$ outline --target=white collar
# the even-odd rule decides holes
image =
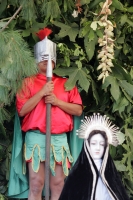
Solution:
[[[102,164],[102,159],[95,159],[94,162],[98,170],[100,170],[100,168]]]

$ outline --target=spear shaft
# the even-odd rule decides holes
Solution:
[[[49,196],[50,196],[49,192],[50,178],[50,155],[51,139],[51,104],[49,103],[47,103],[46,108],[46,148],[45,152],[46,150],[45,157],[46,155],[45,160],[45,200],[49,200]],[[46,73],[47,78],[47,82],[52,80],[52,69],[51,58],[49,54],[49,56],[47,68],[47,75]]]
[[[45,165],[45,200],[49,200],[49,182],[50,176],[49,178],[50,174],[50,149],[51,137],[51,133],[50,129],[51,125],[51,105],[49,102],[46,106],[46,152],[45,156],[46,154]],[[52,78],[47,78],[47,81],[50,81],[51,79]]]

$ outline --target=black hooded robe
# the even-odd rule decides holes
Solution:
[[[87,148],[85,148],[85,142],[84,145],[78,158],[75,164],[71,170],[65,182],[65,184],[61,194],[59,200],[95,200],[95,196],[97,181],[98,181],[99,173],[95,164],[92,158],[91,157],[89,152]],[[105,164],[103,168],[100,173],[101,173],[101,177],[109,192],[111,196],[112,200],[129,200],[129,198],[124,187],[111,157],[109,154],[109,146],[107,146],[106,152],[105,152],[103,160]]]

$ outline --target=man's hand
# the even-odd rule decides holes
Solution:
[[[43,98],[44,95],[45,96],[49,95],[53,92],[54,88],[54,84],[53,81],[50,81],[48,82],[44,85],[40,91],[40,92]]]
[[[44,100],[46,104],[49,103],[53,105],[54,106],[56,106],[65,112],[71,115],[73,115],[80,116],[82,113],[82,109],[83,111],[82,105],[77,104],[68,102],[66,102],[56,97],[57,96],[53,93],[52,93],[49,95],[44,97]]]
[[[58,100],[55,94],[51,93],[53,94],[51,94],[47,96],[45,96],[45,103],[49,103],[55,106],[57,105],[58,101]]]

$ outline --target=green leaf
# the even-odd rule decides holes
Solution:
[[[97,106],[100,100],[97,90],[96,86],[95,81],[94,82],[91,78],[92,89],[93,95],[96,101]]]
[[[22,34],[23,37],[26,37],[30,35],[30,30],[27,29],[23,31]]]
[[[113,105],[113,112],[119,111],[120,114],[124,111],[126,106],[130,103],[128,101],[125,97],[120,97],[122,98],[118,98],[120,99],[116,101]]]
[[[67,54],[66,56],[65,54],[64,59],[67,67],[71,66],[70,65],[70,59]]]
[[[36,9],[35,2],[30,0],[26,1],[28,0],[20,0],[20,3],[22,6],[21,14],[22,18],[26,20],[26,21],[30,21],[30,22],[34,21],[37,17],[36,13]]]
[[[127,152],[123,154],[123,156],[122,163],[125,164],[126,164],[127,168],[126,169],[127,173],[129,176],[131,181],[133,181],[133,173],[132,168],[133,154],[130,149],[130,142],[126,143],[128,144],[123,144],[123,146],[126,151]]]
[[[79,56],[80,50],[79,52],[79,48],[76,48],[74,52],[74,56]]]
[[[0,16],[2,13],[6,8],[7,4],[7,0],[2,1],[4,0],[1,1],[3,2],[0,2]]]
[[[131,66],[130,74],[132,79],[133,79],[133,66]]]
[[[14,6],[18,5],[18,0],[8,0],[9,5],[14,5]]]
[[[121,95],[118,82],[115,77],[109,76],[105,79],[105,81],[102,86],[103,89],[107,88],[110,84],[111,85],[111,89],[110,90],[111,94],[115,100],[116,102],[120,97],[120,93]]]
[[[123,53],[126,55],[130,52],[131,48],[130,50],[130,45],[129,45],[126,43],[124,43],[123,46]]]
[[[127,17],[129,16],[125,14],[121,16],[120,22],[122,26],[126,23],[128,23],[132,28],[133,26],[133,22]]]
[[[118,83],[116,79],[114,78],[112,82],[111,83],[111,87],[110,91],[112,95],[116,102],[119,98],[120,96],[120,91]]]
[[[133,84],[128,83],[126,80],[123,80],[119,81],[120,86],[132,97],[133,97]]]
[[[73,71],[71,75],[70,75],[68,80],[65,84],[66,91],[68,91],[72,89],[73,87],[74,89],[74,85],[75,87],[77,80],[78,82],[77,75],[77,71],[75,71],[77,70]]]
[[[62,68],[58,69],[60,68],[54,70],[54,73],[60,76],[69,76],[69,78],[66,83],[65,86],[67,91],[71,90],[76,84],[77,81],[81,87],[87,92],[88,92],[89,87],[90,83],[88,78],[86,69],[85,68],[81,68],[79,69],[75,67],[68,67],[70,68],[65,69],[67,68]]]
[[[127,23],[127,20],[128,18],[126,14],[122,15],[121,14],[120,22],[122,26],[126,23]]]
[[[78,67],[78,69],[81,69],[82,68],[82,64],[80,60],[78,60],[75,62]]]
[[[0,29],[2,29],[7,23],[8,22],[0,22]]]
[[[95,7],[101,2],[103,2],[103,0],[93,0],[90,4],[89,6],[90,8],[91,9]]]
[[[122,87],[121,89],[122,91],[129,102],[133,104],[133,99],[132,101],[131,95],[130,97]]]
[[[88,78],[87,79],[87,74],[86,70],[82,69],[79,71],[78,70],[78,75],[77,79],[78,77],[78,82],[82,89],[83,88],[87,93],[90,85],[90,82]]]
[[[12,20],[10,24],[8,26],[10,30],[13,30],[17,27],[15,27],[17,22],[16,20]]]
[[[66,0],[64,0],[64,10],[66,13],[67,9],[67,4]]]
[[[114,163],[118,171],[121,172],[126,171],[126,166],[122,163],[120,162],[122,161],[114,161]]]
[[[128,8],[127,7],[127,12],[132,13],[133,13],[133,6],[132,6]]]
[[[78,68],[70,67],[68,68],[56,68],[52,71],[59,76],[63,76],[61,77],[65,76],[68,76],[76,69]]]
[[[127,137],[128,136],[133,144],[133,129],[125,129],[125,133]]]
[[[80,30],[79,33],[79,37],[83,37],[87,34],[88,34],[91,28],[90,27],[91,22],[89,21],[88,20]]]
[[[86,34],[84,41],[85,48],[87,55],[89,59],[90,60],[91,60],[94,54],[95,48],[96,42],[97,44],[97,38],[96,33],[93,41],[89,41],[88,37]]]
[[[72,10],[74,7],[74,2],[71,0],[64,0],[63,3],[64,8],[64,12],[66,12]]]
[[[62,38],[68,35],[70,39],[70,41],[75,42],[75,39],[79,31],[78,25],[75,23],[70,24],[72,25],[66,25],[60,22],[54,21],[53,20],[53,24],[56,26],[60,27],[61,29],[58,35],[60,35],[58,36]]]
[[[56,0],[49,0],[51,1],[44,0],[42,6],[41,10],[43,14],[47,17],[46,18],[52,17],[53,18],[57,18],[61,13],[59,6]]]
[[[3,123],[3,121],[6,121],[4,120],[9,121],[10,119],[10,115],[8,111],[4,108],[1,107],[0,110],[0,122]]]
[[[123,133],[119,131],[117,136],[119,143],[119,145],[123,143],[125,140],[125,134],[123,134]]]
[[[124,9],[123,5],[120,1],[116,0],[113,0],[112,2],[112,6],[119,10],[123,11]]]
[[[112,69],[112,76],[113,76],[120,80],[126,80],[130,83],[132,83],[132,80],[130,74],[126,72],[122,66],[118,64],[114,59],[113,61],[114,67]]]
[[[127,23],[132,27],[133,27],[133,22],[129,19],[127,19]]]
[[[88,92],[89,86],[90,84],[88,79],[87,78],[85,71],[81,69],[77,69],[73,70],[73,72],[69,75],[69,79],[67,81],[65,85],[67,91],[71,90],[76,84],[77,81],[81,87],[87,92]]]
[[[96,32],[97,36],[101,38],[103,38],[103,32],[101,30],[97,29]]]
[[[93,41],[95,38],[95,34],[93,30],[91,28],[88,35],[88,37],[89,41]]]
[[[35,21],[35,23],[34,21],[31,28],[30,26],[29,30],[31,30],[31,32],[35,34],[37,32],[38,32],[39,29],[42,29],[47,25],[45,21],[43,22],[45,23],[40,23]]]
[[[91,0],[80,0],[80,4],[82,5],[87,4],[89,4]]]
[[[124,43],[125,37],[121,37],[117,39],[117,43],[122,44]]]

